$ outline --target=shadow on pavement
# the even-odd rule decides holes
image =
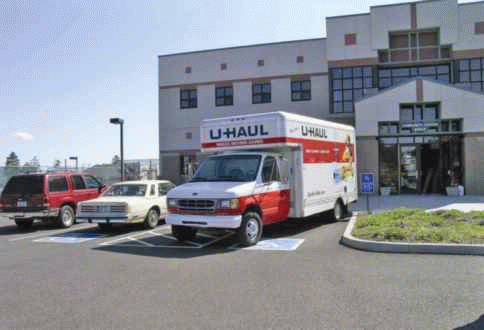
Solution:
[[[177,241],[168,233],[147,237],[136,237],[95,247],[94,250],[163,258],[178,258],[183,259],[199,257],[214,254],[227,253],[236,251],[240,249],[235,231],[218,231],[220,234],[212,234],[213,230],[201,230],[197,235],[195,242],[188,242],[182,243]],[[284,222],[264,227],[262,240],[281,238],[288,238],[332,223],[331,216],[329,212],[301,219],[290,219]],[[213,243],[205,238],[213,235]]]
[[[478,319],[471,323],[465,325],[461,327],[456,328],[453,330],[480,330],[484,329],[484,314],[478,318]]]

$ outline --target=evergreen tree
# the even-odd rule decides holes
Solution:
[[[18,166],[20,165],[20,161],[18,157],[15,153],[16,152],[11,152],[11,153],[6,159],[6,166]]]

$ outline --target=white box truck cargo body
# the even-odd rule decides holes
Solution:
[[[263,225],[295,218],[305,217],[333,209],[335,218],[341,218],[348,204],[357,200],[355,134],[353,127],[303,116],[282,112],[258,114],[236,116],[202,121],[201,129],[201,146],[203,151],[213,152],[199,167],[190,181],[169,191],[168,196],[169,213],[165,221],[171,225],[174,236],[180,240],[191,239],[198,228],[224,228],[237,229],[242,243],[246,245],[253,245],[260,239]]]

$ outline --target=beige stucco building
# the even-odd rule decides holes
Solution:
[[[281,110],[354,125],[356,129],[359,167],[360,172],[370,170],[376,172],[378,186],[394,193],[445,193],[448,185],[462,186],[468,194],[484,194],[483,175],[484,115],[484,2],[459,3],[455,0],[431,0],[370,7],[367,13],[326,18],[327,36],[323,38],[159,56],[159,128],[160,164],[162,176],[177,182],[190,175],[200,159],[199,146],[199,128],[201,119]]]

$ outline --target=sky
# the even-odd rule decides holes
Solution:
[[[4,166],[9,153],[15,152],[22,164],[36,157],[42,166],[52,166],[57,159],[74,167],[72,157],[77,157],[79,165],[83,167],[110,162],[120,151],[120,127],[109,123],[109,118],[118,117],[124,119],[124,159],[158,159],[158,56],[192,51],[326,37],[325,17],[356,14],[369,12],[370,6],[409,2],[405,0],[346,0],[342,1],[316,0],[243,0],[132,0],[0,0],[0,166]]]

